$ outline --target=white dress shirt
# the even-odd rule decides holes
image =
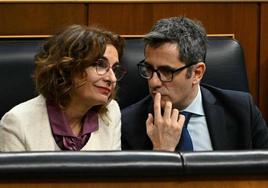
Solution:
[[[193,147],[194,151],[198,151],[213,150],[211,141],[208,129],[204,111],[202,103],[202,97],[201,93],[200,86],[198,86],[198,93],[197,95],[190,105],[183,110],[184,111],[191,112],[192,114],[191,118],[188,124],[188,130],[190,135],[192,139]]]

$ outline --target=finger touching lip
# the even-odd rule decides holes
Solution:
[[[161,115],[161,94],[157,92],[154,97],[154,113],[155,117],[160,117]]]

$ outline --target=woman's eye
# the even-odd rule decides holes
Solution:
[[[107,68],[107,62],[103,60],[99,60],[101,61],[98,61],[97,66],[101,68]]]

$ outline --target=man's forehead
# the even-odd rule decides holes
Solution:
[[[179,59],[179,51],[177,47],[177,44],[173,43],[165,43],[160,46],[156,47],[148,46],[145,48],[145,62],[147,62],[149,64],[159,66],[178,66],[185,63],[182,63]]]

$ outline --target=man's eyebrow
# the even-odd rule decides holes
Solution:
[[[177,68],[174,68],[168,65],[162,65],[164,66],[160,66],[157,68],[170,69],[172,70],[175,69]]]
[[[168,65],[162,65],[155,68],[158,69],[160,68],[161,69],[173,70],[177,69]],[[148,62],[149,61],[144,60],[144,63],[149,66],[154,67],[153,65]]]

